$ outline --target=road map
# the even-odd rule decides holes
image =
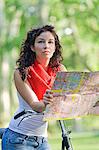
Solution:
[[[71,119],[88,115],[99,115],[99,73],[98,71],[96,72],[58,72],[53,86],[52,88],[53,96],[54,94],[53,103],[48,105],[47,106],[44,116],[44,120],[60,120]]]

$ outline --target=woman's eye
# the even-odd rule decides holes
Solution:
[[[38,41],[38,43],[44,43],[44,41]]]
[[[49,43],[55,43],[53,41],[49,41]]]
[[[39,43],[47,43],[45,41],[41,40],[39,41],[37,42]],[[48,41],[49,44],[53,44],[55,42],[53,41]]]

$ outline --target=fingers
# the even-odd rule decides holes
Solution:
[[[50,90],[46,90],[46,94],[52,94],[54,93]]]
[[[47,105],[53,102],[53,92],[49,90],[47,90],[43,97],[43,101],[45,105]]]
[[[53,98],[53,95],[48,93],[47,95],[45,92],[44,97],[51,99]]]
[[[53,102],[52,101],[52,100],[48,98],[45,97],[44,96],[43,101],[45,105],[45,106]]]

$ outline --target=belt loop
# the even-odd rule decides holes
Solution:
[[[38,142],[38,137],[36,135],[36,142]]]
[[[42,141],[43,144],[45,138],[43,136]]]

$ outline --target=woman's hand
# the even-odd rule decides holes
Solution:
[[[43,101],[45,105],[45,106],[52,103],[53,101],[53,92],[50,90],[46,90],[46,92],[43,97]]]

